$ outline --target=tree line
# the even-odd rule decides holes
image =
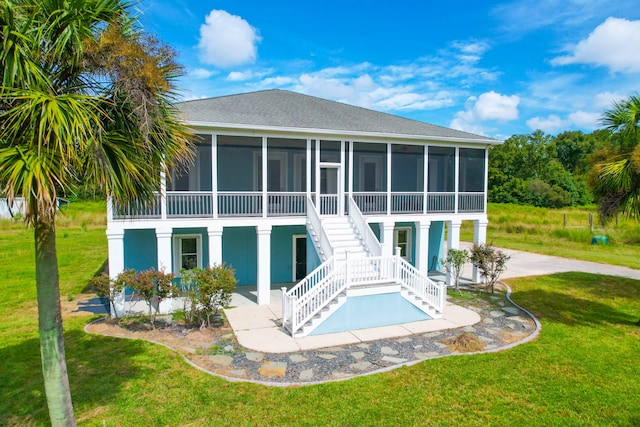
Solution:
[[[640,148],[639,139],[640,99],[636,94],[626,99],[613,104],[611,109],[604,111],[601,120],[602,128],[589,133],[578,131],[566,131],[553,136],[537,130],[529,134],[513,135],[502,144],[493,148],[489,154],[488,183],[488,201],[498,203],[512,203],[555,208],[569,206],[578,206],[597,203],[600,215],[605,221],[619,212],[636,218],[640,209]]]

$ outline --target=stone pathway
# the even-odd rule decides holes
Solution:
[[[233,380],[250,381],[274,385],[304,384],[339,380],[409,364],[427,359],[458,354],[464,351],[447,344],[449,340],[465,332],[476,336],[484,347],[483,351],[495,351],[522,341],[536,332],[536,324],[528,315],[510,303],[503,293],[493,295],[481,294],[478,298],[454,302],[478,313],[482,320],[473,326],[439,331],[397,338],[383,339],[357,344],[288,353],[263,353],[247,350],[238,344],[233,334],[221,335],[215,342],[195,350],[186,357],[197,365],[213,373]]]

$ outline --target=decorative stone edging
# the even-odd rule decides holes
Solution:
[[[482,320],[473,326],[378,340],[355,344],[289,353],[262,353],[247,350],[238,344],[233,333],[216,337],[216,342],[187,354],[162,342],[120,334],[118,338],[141,339],[161,345],[177,352],[193,367],[207,373],[231,381],[244,381],[270,386],[298,386],[345,380],[355,377],[385,372],[404,366],[410,366],[426,360],[462,354],[477,354],[503,351],[528,342],[536,338],[540,334],[541,324],[531,313],[511,300],[512,290],[507,284],[499,282],[507,289],[503,299],[512,306],[507,306],[498,295],[489,297],[495,304],[479,301],[484,307],[467,307],[479,313]],[[467,332],[478,336],[486,346],[484,350],[473,352],[455,352],[442,342],[463,332]],[[92,333],[91,326],[104,319],[98,319],[85,326],[85,332]]]

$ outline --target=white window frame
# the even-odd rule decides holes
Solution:
[[[180,277],[182,250],[181,240],[185,239],[196,238],[196,246],[197,268],[203,268],[202,258],[202,235],[198,234],[174,234],[173,239],[174,264],[175,268],[174,267],[176,277]]]
[[[407,262],[411,262],[412,258],[412,236],[413,232],[412,227],[395,227],[394,232],[393,242],[394,251],[397,246],[398,248],[399,233],[402,231],[406,231],[407,235],[405,255],[403,257]]]

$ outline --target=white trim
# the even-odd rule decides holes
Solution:
[[[306,239],[305,240],[305,245],[307,244],[306,240],[307,236],[306,234],[294,234],[292,237],[292,282],[297,282],[298,280],[296,277],[296,270],[297,264],[296,265],[297,258],[296,260],[297,248],[297,239],[302,238]],[[305,261],[305,266],[306,264],[306,259]]]
[[[412,227],[406,226],[402,226],[394,228],[393,248],[399,247],[399,232],[403,231],[407,231],[407,238],[405,244],[406,244],[405,251],[405,256],[402,257],[408,262],[411,263],[412,257],[412,242],[413,244],[412,235]]]
[[[377,140],[385,140],[389,139],[400,140],[410,140],[433,141],[457,143],[470,143],[488,145],[500,145],[505,141],[481,138],[467,138],[406,134],[402,134],[375,132],[368,132],[307,128],[257,125],[238,124],[214,122],[186,121],[185,124],[191,128],[198,127],[207,128],[210,133],[212,128],[230,130],[237,130],[246,132],[248,128],[252,131],[262,131],[286,134],[311,135],[343,136],[350,140],[356,136],[374,138]]]
[[[196,239],[196,258],[197,266],[195,267],[201,268],[203,267],[202,260],[202,236],[199,234],[173,234],[173,246],[174,266],[176,267],[176,271],[174,273],[176,277],[180,277],[182,251],[181,240],[186,239]]]

